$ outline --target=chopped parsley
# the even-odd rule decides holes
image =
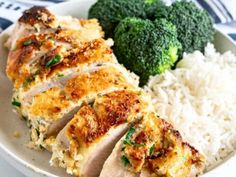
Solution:
[[[12,102],[12,105],[17,107],[21,107],[21,103],[14,98]]]
[[[184,155],[183,158],[184,161],[188,160],[187,159],[187,155]]]
[[[39,138],[40,134],[39,128],[35,128],[36,133]]]
[[[33,41],[31,40],[27,40],[25,41],[24,41],[23,45],[26,46],[30,45],[30,43],[31,45]]]
[[[149,151],[149,155],[152,156],[154,152],[155,148],[155,144],[153,144],[150,149]]]
[[[36,76],[40,74],[40,69],[38,69],[38,71],[37,69],[33,75]]]
[[[135,131],[135,128],[133,127],[131,127],[128,132],[125,138],[123,143],[126,144],[137,147],[145,146],[142,144],[138,144],[131,141],[131,138]]]
[[[63,77],[65,75],[61,73],[59,73],[58,72],[57,77]]]
[[[129,159],[124,155],[122,155],[121,160],[125,167],[126,166],[130,164],[130,163]]]
[[[54,40],[54,37],[50,36],[46,39],[50,40]]]
[[[61,56],[57,54],[58,55],[56,55],[50,60],[46,63],[45,67],[48,68],[60,62],[61,58]]]
[[[132,145],[131,140],[131,138],[135,131],[135,129],[136,128],[132,127],[128,130],[128,132],[124,140],[124,144],[127,144]]]
[[[26,79],[23,84],[23,88],[29,87],[28,86],[34,79],[31,77],[30,77]]]

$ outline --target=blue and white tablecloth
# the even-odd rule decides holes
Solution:
[[[202,8],[206,9],[213,18],[214,19],[216,28],[223,32],[224,33],[228,34],[230,37],[236,41],[236,0],[192,0],[201,8]],[[19,17],[23,11],[34,5],[45,6],[49,6],[54,4],[63,2],[65,0],[0,0],[0,32],[6,28],[19,18]],[[164,0],[167,4],[171,4],[171,3],[176,0]]]

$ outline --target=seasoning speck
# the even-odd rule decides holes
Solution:
[[[19,131],[14,131],[13,136],[16,138],[20,138],[21,135]]]

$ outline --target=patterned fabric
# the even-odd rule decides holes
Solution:
[[[217,23],[225,23],[230,22],[236,20],[236,1],[234,0],[191,0],[196,3],[196,5],[208,11],[209,13],[213,18],[216,24]],[[168,5],[169,5],[175,1],[177,0],[164,0],[167,4]]]
[[[232,39],[236,41],[236,0],[193,0],[199,7],[204,9],[207,10],[214,20],[216,25],[215,25],[217,29],[229,35]],[[23,11],[34,5],[45,6],[49,6],[58,3],[64,2],[64,0],[0,0],[0,32],[6,28],[19,18],[19,17]],[[167,3],[165,4],[169,5],[176,0],[163,0]]]

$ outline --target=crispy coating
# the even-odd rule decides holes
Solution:
[[[102,67],[102,68],[91,73],[87,73],[79,75],[69,80],[65,86],[65,92],[74,100],[78,100],[87,95],[90,93],[101,93],[108,88],[121,89],[135,89],[135,87],[129,83],[127,81],[122,73],[114,67],[108,66],[104,67]]]
[[[139,113],[143,112],[146,107],[145,103],[140,98],[137,92],[125,90],[121,91],[115,91],[107,94],[103,96],[97,98],[93,106],[87,105],[83,106],[78,112],[69,124],[67,129],[66,134],[71,143],[76,145],[81,148],[80,146],[89,146],[90,144],[100,140],[112,127],[114,128],[121,124],[128,122],[134,121],[136,119],[138,120]]]
[[[60,73],[67,69],[74,68],[79,68],[76,70],[82,70],[84,66],[87,66],[96,63],[100,64],[105,63],[116,63],[116,60],[113,56],[112,51],[108,45],[107,45],[105,40],[101,39],[97,39],[87,42],[81,43],[75,48],[67,50],[65,46],[61,45],[57,45],[50,35],[42,35],[36,36],[34,35],[20,41],[19,42],[19,48],[9,53],[7,67],[6,71],[8,75],[14,82],[14,87],[17,88],[26,86],[24,83],[30,80],[29,84],[27,86],[33,85],[44,80],[54,76],[58,73]],[[46,67],[47,63],[58,55],[60,56],[60,61],[54,65],[50,67]],[[21,44],[27,41],[31,41],[30,45],[25,46]],[[30,88],[29,86],[24,89]],[[37,82],[34,81],[37,80]]]
[[[61,118],[61,113],[70,107],[72,104],[66,97],[66,95],[64,94],[62,89],[58,88],[52,88],[44,92],[39,94],[34,97],[33,103],[30,108],[30,118],[41,117],[47,120],[56,120]]]
[[[115,60],[109,45],[101,38],[104,34],[101,27],[96,19],[86,20],[82,19],[80,20],[73,18],[56,17],[49,12],[46,8],[40,7],[34,7],[25,11],[23,15],[19,20],[21,28],[24,27],[24,32],[20,36],[16,36],[9,42],[14,44],[8,56],[6,72],[8,76],[14,83],[14,87],[17,89],[20,87],[33,85],[37,84],[35,80],[39,82],[46,80],[57,73],[73,67],[77,67],[83,69],[81,65],[85,66],[94,63],[94,62],[101,63],[108,61],[108,60],[114,62]],[[47,63],[59,55],[60,57],[60,61],[56,63],[51,67],[46,68]],[[36,31],[35,31],[26,27],[26,23],[34,27]],[[58,63],[60,66],[55,67]]]
[[[112,90],[135,89],[132,85],[127,82],[123,75],[120,71],[113,67],[103,67],[93,72],[87,72],[77,76],[69,80],[66,85],[63,89],[59,88],[52,88],[42,93],[37,94],[34,98],[32,104],[29,109],[30,109],[30,117],[34,118],[39,117],[43,119],[51,121],[56,120],[61,118],[62,114],[66,112],[72,105],[78,106],[83,102],[90,102],[91,98],[95,98],[99,94],[108,92]]]
[[[53,148],[53,155],[51,160],[51,164],[60,166],[67,169],[67,172],[76,176],[98,176],[103,163],[117,140],[121,137],[131,123],[133,123],[142,119],[143,115],[150,110],[149,103],[150,99],[147,100],[146,93],[139,90],[118,90],[101,95],[98,96],[93,103],[83,105],[68,124],[66,126],[59,134],[55,145]],[[97,169],[90,173],[88,168],[95,165]],[[101,162],[96,163],[97,160],[101,160]]]
[[[87,65],[94,63],[101,63],[99,64],[106,63],[114,63],[117,61],[113,58],[112,51],[110,48],[110,46],[106,45],[105,40],[100,38],[84,44],[79,48],[72,50],[68,53],[66,55],[62,61],[62,62],[55,66],[56,67],[51,67],[51,72],[50,70],[49,74],[56,72],[54,70],[58,71],[64,69],[62,68],[67,68],[80,66]]]
[[[28,24],[32,26],[34,26],[36,24],[40,24],[46,27],[50,27],[53,22],[54,22],[55,18],[55,16],[48,11],[45,7],[35,6],[28,10],[24,11],[23,15],[19,18],[19,22],[21,23]]]
[[[150,113],[141,123],[136,124],[133,129],[132,135],[128,138],[126,137],[123,143],[122,154],[124,156],[128,159],[128,169],[138,174],[142,170],[147,172],[153,176],[168,176],[183,177],[190,176],[192,169],[196,168],[198,172],[201,172],[204,167],[205,158],[193,147],[183,141],[179,132],[174,129],[171,125],[164,120],[156,117],[154,113]]]

